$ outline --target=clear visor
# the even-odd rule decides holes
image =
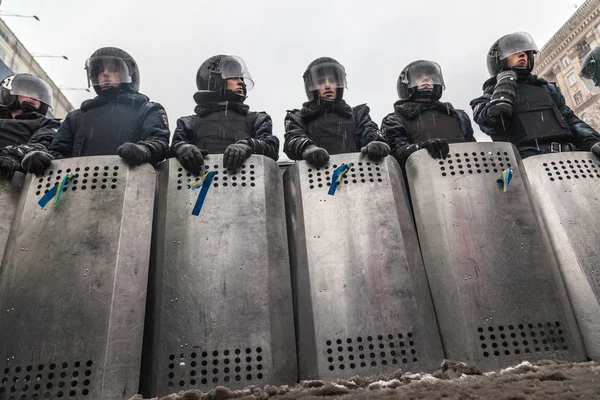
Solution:
[[[88,87],[97,85],[102,86],[112,86],[115,84],[128,83],[132,83],[132,76],[133,71],[130,71],[128,65],[121,57],[101,56],[99,57],[91,57],[86,61],[85,66],[88,78]]]
[[[325,88],[346,88],[345,70],[340,64],[334,63],[325,63],[316,65],[310,68],[308,76],[308,87],[309,91],[313,91]]]
[[[591,95],[595,95],[600,94],[600,87],[596,86],[596,84],[593,79],[588,78],[584,76],[580,76],[580,78],[582,82],[586,87],[590,93]]]
[[[17,75],[10,79],[6,78],[3,82],[3,86],[10,91],[11,95],[28,97],[37,100],[51,108],[53,103],[53,94],[51,86],[41,79],[30,75]]]
[[[596,72],[597,64],[594,58],[590,55],[585,58],[582,64],[582,67],[579,75],[583,78],[587,79],[591,79],[590,80],[594,78]]]
[[[228,56],[222,58],[219,64],[221,73],[221,77],[224,79],[239,78],[243,80],[246,86],[246,90],[249,90],[253,88],[254,84],[253,80],[249,71],[244,61],[240,57],[236,56]]]
[[[515,54],[522,52],[533,51],[534,54],[539,52],[538,48],[530,34],[523,32],[517,32],[503,37],[498,43],[498,56],[500,60],[503,60],[509,56]]]
[[[443,77],[440,66],[437,63],[428,61],[418,61],[409,67],[404,81],[407,83],[409,88],[418,87],[426,87],[430,84],[432,89],[434,85],[440,85],[445,88]]]

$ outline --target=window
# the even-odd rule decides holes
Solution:
[[[578,44],[574,47],[579,51],[579,57],[582,58],[591,50],[590,44],[585,41],[583,41]]]
[[[564,68],[565,68],[570,65],[571,61],[569,57],[567,56],[565,56],[562,60],[562,64]]]
[[[573,72],[568,75],[568,79],[570,86],[572,86],[576,84],[577,80],[574,72]]]
[[[574,96],[575,103],[576,105],[580,105],[583,101],[583,97],[581,91],[578,91]]]

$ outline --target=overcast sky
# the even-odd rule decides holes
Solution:
[[[469,101],[480,95],[483,82],[487,79],[486,54],[492,43],[502,35],[517,31],[529,31],[541,48],[583,2],[570,0],[469,0],[453,1],[431,0],[409,1],[377,0],[305,0],[301,1],[273,0],[190,1],[172,0],[165,2],[142,0],[2,0],[1,10],[15,13],[37,15],[41,20],[5,17],[5,21],[30,52],[69,56],[69,60],[38,58],[39,62],[58,86],[87,87],[84,62],[98,47],[117,46],[130,53],[140,66],[142,92],[166,108],[173,132],[177,118],[193,113],[196,71],[205,59],[219,53],[240,55],[246,62],[256,84],[246,101],[252,110],[268,112],[273,119],[274,131],[283,142],[283,120],[287,109],[299,108],[306,99],[302,79],[306,66],[314,59],[321,56],[333,57],[346,67],[348,86],[344,98],[352,107],[365,102],[371,107],[371,118],[379,124],[397,99],[396,82],[400,71],[413,60],[424,59],[436,61],[441,65],[446,85],[442,99],[471,114]],[[76,108],[92,94],[66,90],[66,95]],[[475,125],[477,140],[488,140]]]

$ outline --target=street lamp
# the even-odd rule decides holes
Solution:
[[[61,58],[65,60],[68,60],[68,57],[65,55],[50,55],[38,53],[31,53],[32,57],[39,58]]]
[[[40,21],[39,17],[35,15],[25,15],[17,14],[9,12],[4,11],[0,11],[0,17],[17,17],[28,18],[32,18],[38,21]]]
[[[58,88],[59,90],[74,91],[85,91],[89,93],[90,92],[89,88],[81,88],[65,87],[59,86]]]

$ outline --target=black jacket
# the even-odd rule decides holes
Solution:
[[[385,138],[379,129],[376,123],[372,121],[369,114],[370,110],[366,104],[362,104],[355,107],[350,107],[343,99],[330,106],[319,105],[314,101],[304,103],[301,110],[296,109],[288,111],[284,121],[285,125],[285,133],[284,152],[291,160],[301,160],[304,150],[310,145],[318,145],[318,138],[310,137],[308,133],[307,124],[320,118],[330,113],[334,113],[344,117],[353,118],[356,127],[355,136],[355,144],[353,147],[358,151],[367,144],[374,141],[386,142]]]
[[[33,150],[47,151],[60,124],[58,120],[50,119],[40,114],[33,112],[23,113],[18,115],[13,118],[9,109],[0,108],[0,156],[13,158],[16,162],[20,163],[25,154]]]
[[[572,136],[573,144],[581,150],[589,151],[594,144],[600,142],[600,138],[595,130],[587,124],[579,119],[566,104],[564,97],[556,85],[534,75],[528,75],[527,77],[518,77],[517,84],[524,83],[539,86],[545,86],[549,92],[551,97],[568,126]],[[482,131],[493,138],[501,132],[505,132],[510,134],[510,126],[502,126],[502,121],[497,122],[489,118],[487,111],[496,83],[496,78],[492,77],[485,82],[483,86],[484,91],[483,95],[471,101],[475,122],[480,126]],[[523,153],[527,148],[518,148]]]
[[[174,156],[179,147],[186,144],[192,144],[196,145],[201,138],[203,132],[197,132],[197,123],[199,118],[203,118],[216,113],[222,114],[223,118],[226,120],[227,113],[236,113],[237,117],[241,117],[248,120],[249,128],[248,137],[244,137],[243,141],[249,145],[252,149],[253,153],[264,155],[277,161],[279,153],[279,139],[272,132],[272,121],[270,116],[265,112],[257,112],[249,111],[248,105],[230,102],[225,105],[220,105],[213,103],[201,105],[197,105],[195,109],[196,114],[179,118],[177,124],[174,134],[171,147],[171,156]],[[226,146],[218,151],[221,153],[225,151]],[[229,145],[237,142],[233,139]]]
[[[392,155],[398,152],[410,144],[421,144],[414,140],[415,133],[408,130],[400,115],[406,118],[414,118],[420,113],[427,111],[431,111],[438,112],[444,115],[452,116],[457,119],[464,142],[472,142],[476,141],[469,116],[462,110],[457,110],[449,103],[443,103],[439,101],[431,103],[398,100],[394,105],[395,112],[389,114],[382,120],[381,129],[383,133],[386,137],[391,148]]]
[[[166,112],[160,103],[151,102],[145,95],[137,93],[122,92],[115,96],[98,96],[93,99],[83,102],[80,109],[70,112],[61,125],[52,142],[50,150],[56,158],[65,158],[92,155],[116,155],[116,147],[127,142],[135,142],[148,148],[152,153],[151,163],[155,164],[165,159],[168,150],[170,134]],[[95,126],[97,132],[101,132],[102,138],[107,144],[106,148],[91,149],[85,150],[85,145],[91,133],[83,125],[84,113],[93,112],[96,116],[92,122]],[[121,136],[121,130],[112,128],[121,122],[110,118],[120,107],[132,113],[135,117],[133,126],[126,127],[130,134]]]

